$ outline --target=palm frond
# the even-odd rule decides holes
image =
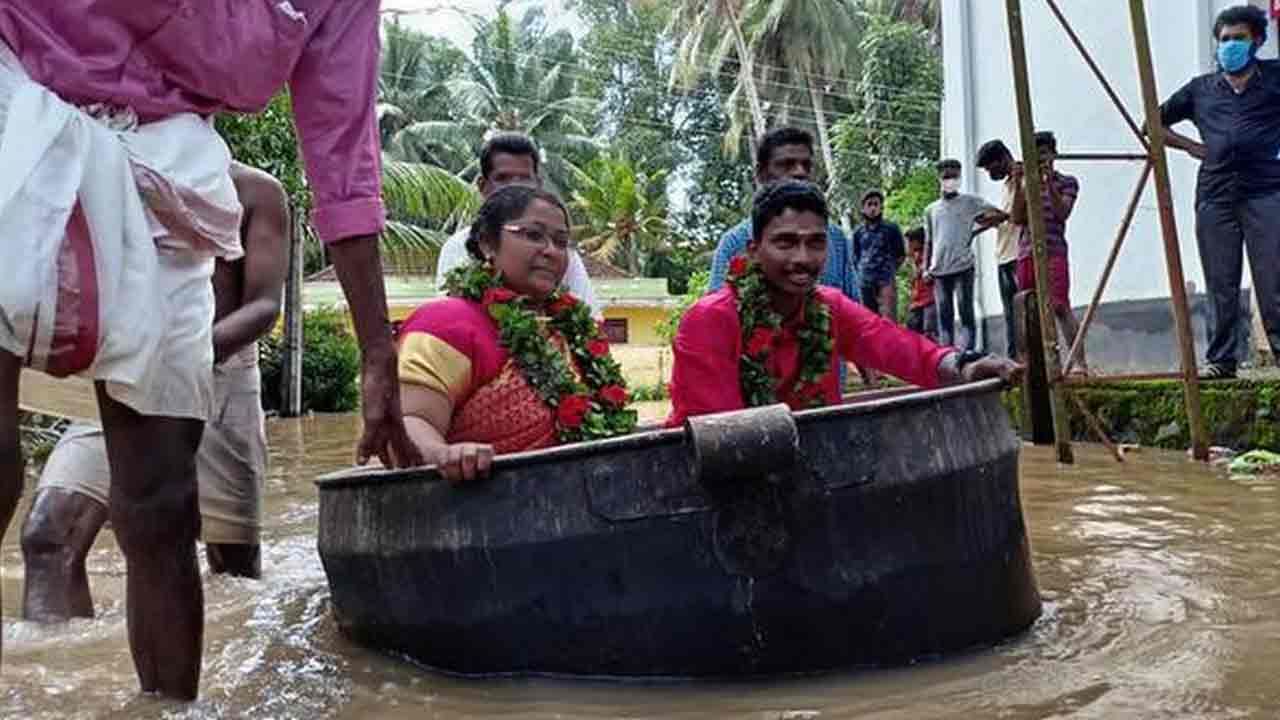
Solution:
[[[482,82],[466,79],[456,79],[447,82],[447,86],[451,96],[464,115],[474,118],[486,118],[501,110],[504,104],[501,92]]]
[[[475,188],[458,177],[440,168],[417,163],[409,163],[386,159],[383,166],[383,198],[392,219],[435,231],[449,233],[478,211],[481,200]]]
[[[380,246],[386,267],[402,270],[429,272],[434,266],[440,249],[449,235],[402,221],[388,220],[380,239]]]

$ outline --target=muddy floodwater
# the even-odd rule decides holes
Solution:
[[[1058,468],[1049,451],[1027,447],[1022,455],[1022,494],[1045,611],[1030,631],[998,647],[894,670],[849,672],[775,682],[626,684],[535,680],[470,681],[446,678],[351,645],[340,636],[328,612],[326,580],[315,547],[317,500],[313,477],[348,464],[355,428],[352,417],[270,422],[272,465],[266,490],[263,582],[206,577],[207,626],[200,701],[186,706],[138,696],[124,633],[124,563],[109,532],[102,535],[88,561],[98,618],[43,627],[17,620],[23,570],[16,532],[31,492],[3,543],[4,664],[0,674],[0,717],[5,718],[755,718],[1223,718],[1280,716],[1280,496],[1275,478],[1231,478],[1222,470],[1193,464],[1180,454],[1145,451],[1121,466],[1098,448],[1079,447],[1076,467]]]

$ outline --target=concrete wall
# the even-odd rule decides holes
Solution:
[[[945,88],[943,115],[943,153],[965,162],[965,188],[998,203],[1001,189],[972,167],[977,148],[988,139],[1001,138],[1019,154],[1017,119],[1013,91],[1005,3],[1001,0],[943,0]],[[1023,0],[1034,117],[1038,128],[1056,131],[1061,152],[1137,152],[1139,145],[1043,1]],[[1072,268],[1072,303],[1087,306],[1096,287],[1126,203],[1142,167],[1137,163],[1093,163],[1061,163],[1059,169],[1080,179],[1081,193],[1068,229]],[[1163,100],[1193,76],[1213,68],[1212,18],[1232,0],[1146,0],[1159,93]],[[1132,114],[1141,122],[1142,110],[1127,3],[1119,0],[1059,0],[1061,8]],[[1153,189],[1148,187],[1104,298],[1109,303],[1168,298],[1169,290]],[[1171,157],[1171,175],[1183,263],[1187,279],[1203,290],[1204,284],[1194,238],[1194,195],[1197,163],[1178,152]],[[1001,314],[989,233],[978,238],[979,314],[987,318]],[[1270,37],[1265,56],[1275,55],[1276,37]],[[1090,347],[1102,343],[1102,334],[1092,335]],[[1137,350],[1126,355],[1144,358],[1152,353]],[[1255,0],[1254,4],[1266,8],[1266,0]],[[1179,129],[1194,134],[1189,125]]]

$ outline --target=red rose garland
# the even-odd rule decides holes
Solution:
[[[758,266],[739,255],[732,261],[726,282],[733,290],[737,300],[744,350],[739,362],[740,384],[744,400],[748,407],[758,407],[777,403],[777,386],[780,379],[769,373],[767,362],[781,331],[782,318],[771,306],[765,279]],[[830,361],[833,349],[830,309],[812,294],[806,299],[802,327],[796,332],[800,347],[800,373],[791,395],[801,409],[825,405],[821,383],[831,370]]]
[[[542,307],[549,317],[547,326],[565,339],[574,362],[581,372],[582,382],[576,378],[564,356],[544,335],[540,327],[536,302],[503,287],[499,275],[475,263],[455,269],[446,279],[447,294],[480,303],[498,325],[500,343],[510,354],[526,380],[555,413],[558,439],[563,443],[605,438],[627,433],[636,428],[636,411],[625,409],[629,399],[620,367],[612,357],[601,329],[592,319],[588,308],[569,293],[554,291]]]

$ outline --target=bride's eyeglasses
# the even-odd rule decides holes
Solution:
[[[555,232],[548,232],[542,225],[531,225],[507,224],[502,227],[508,231],[519,236],[527,242],[540,248],[545,247],[548,242],[557,250],[567,251],[573,248],[573,240],[567,231]]]

